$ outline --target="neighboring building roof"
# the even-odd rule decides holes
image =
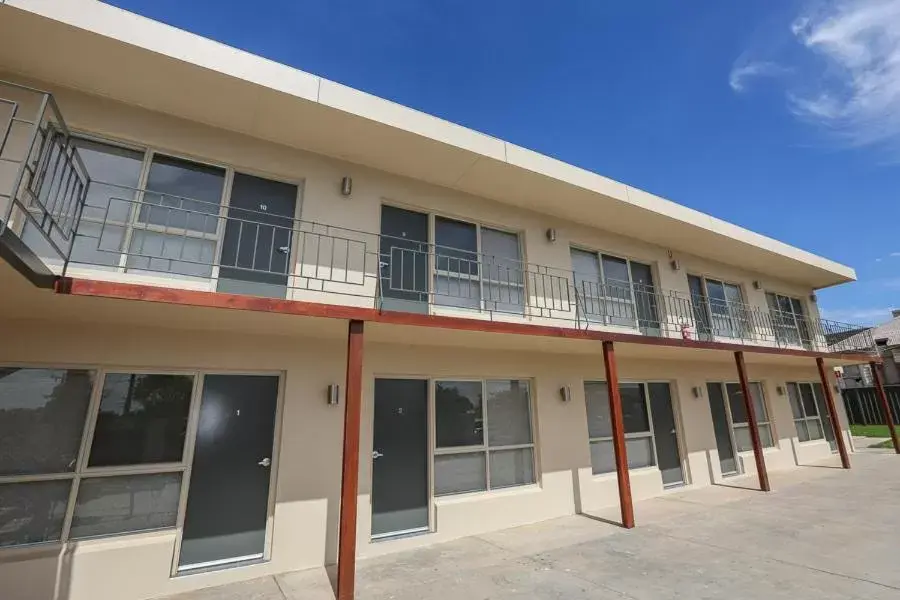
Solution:
[[[872,337],[874,341],[886,339],[888,346],[893,346],[900,345],[900,315],[900,311],[894,311],[893,319],[885,323],[872,328]]]
[[[675,251],[704,256],[765,275],[820,288],[855,280],[853,269],[646,192],[524,148],[298,70],[93,0],[8,0],[0,8],[0,67],[20,74],[151,109],[510,204],[603,229],[652,242]]]

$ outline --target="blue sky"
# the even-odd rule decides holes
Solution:
[[[856,268],[859,282],[819,293],[819,305],[826,317],[855,322],[883,322],[900,299],[900,96],[900,0],[831,0],[760,2],[613,0],[379,0],[112,0],[112,4],[505,139],[677,201]]]

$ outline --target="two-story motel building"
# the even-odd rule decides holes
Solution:
[[[819,319],[815,291],[855,279],[852,269],[532,151],[92,0],[8,0],[0,5],[0,394],[0,598],[137,600],[276,573],[337,565],[338,596],[352,598],[355,559],[616,505],[627,528],[633,525],[632,501],[748,475],[768,489],[767,469],[793,470],[839,453],[849,467],[844,412],[834,402],[832,367],[871,360],[864,330]]]

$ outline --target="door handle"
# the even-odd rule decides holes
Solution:
[[[264,458],[258,462],[258,465],[265,467],[269,467],[271,464],[271,460],[269,457],[265,457],[267,458]]]
[[[288,246],[281,246],[277,249],[280,253],[284,254],[288,254],[290,251],[290,247]]]
[[[383,456],[384,456],[384,454],[376,450],[374,450],[372,454],[373,461],[374,460],[379,458]]]

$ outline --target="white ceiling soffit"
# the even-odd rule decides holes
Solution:
[[[0,68],[162,112],[417,179],[649,241],[674,250],[708,257],[752,271],[818,288],[855,280],[853,269],[615,181],[506,142],[292,68],[92,0],[9,0],[0,9]]]

